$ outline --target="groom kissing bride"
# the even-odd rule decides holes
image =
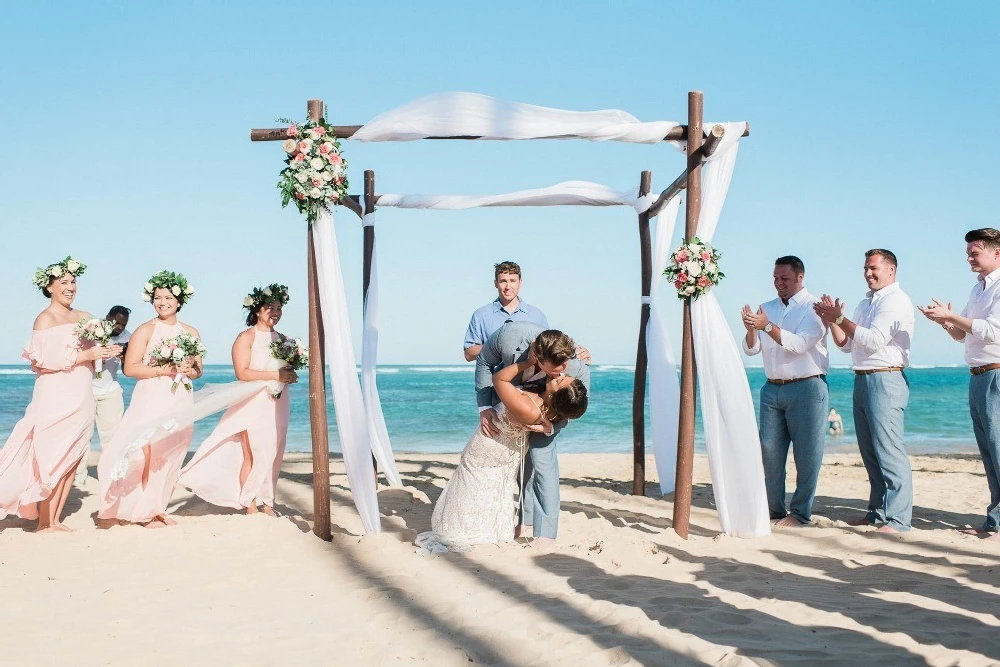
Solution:
[[[481,423],[464,448],[458,466],[439,497],[432,516],[432,532],[419,534],[416,544],[427,552],[466,551],[476,544],[513,541],[519,515],[523,526],[531,526],[537,542],[551,542],[557,536],[559,509],[559,472],[555,440],[568,421],[585,414],[590,378],[589,367],[577,358],[577,347],[571,338],[558,330],[545,330],[530,322],[508,322],[487,339],[476,360],[476,390]]]

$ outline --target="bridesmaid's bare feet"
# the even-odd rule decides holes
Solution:
[[[58,532],[53,525],[49,524],[44,525],[40,524],[31,532],[37,533],[54,532]]]
[[[256,505],[255,504],[251,504],[245,508],[245,511],[246,515],[250,515],[257,514],[259,511]]]
[[[264,504],[261,509],[262,513],[270,517],[276,517],[278,516],[271,506]]]
[[[52,526],[53,530],[61,532],[76,532],[76,529],[69,527],[61,523],[57,523]]]
[[[177,525],[177,522],[165,514],[161,514],[154,518],[160,521],[167,526],[172,526]]]

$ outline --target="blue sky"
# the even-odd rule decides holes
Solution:
[[[716,240],[728,278],[716,292],[738,335],[740,306],[773,298],[770,274],[774,257],[792,252],[806,260],[808,288],[858,302],[865,288],[861,274],[864,249],[884,246],[898,253],[900,282],[917,304],[938,297],[963,305],[974,277],[964,264],[964,231],[999,224],[995,153],[1000,149],[997,32],[1000,9],[989,3],[577,3],[316,3],[317,10],[280,3],[20,3],[7,6],[0,35],[0,223],[8,325],[0,331],[0,363],[16,363],[35,314],[46,304],[28,280],[34,268],[71,254],[91,265],[81,282],[77,306],[100,313],[116,302],[133,308],[134,325],[153,314],[139,297],[145,278],[162,267],[183,272],[199,290],[181,317],[202,330],[213,363],[226,363],[232,339],[242,326],[241,298],[255,285],[284,281],[293,295],[280,329],[305,335],[305,223],[292,208],[281,210],[276,183],[283,155],[278,144],[251,144],[248,129],[273,126],[277,116],[304,118],[307,98],[326,99],[332,123],[356,124],[426,93],[461,90],[573,110],[620,108],[644,120],[685,120],[687,90],[703,89],[708,120],[750,120],[754,134],[744,142]],[[381,287],[381,360],[385,363],[462,363],[461,344],[470,311],[493,298],[492,263],[512,258],[524,267],[524,298],[547,311],[550,321],[590,347],[597,363],[633,363],[639,311],[638,243],[634,213],[626,209],[548,208],[445,212],[383,211],[378,228]],[[379,193],[498,193],[580,179],[624,189],[637,183],[641,169],[652,169],[654,189],[663,188],[681,171],[684,158],[670,147],[571,142],[427,142],[344,145],[354,192],[360,192],[363,169],[374,169]],[[355,217],[344,211],[336,222],[351,309],[359,315],[361,231]],[[962,363],[962,348],[920,317],[913,349],[914,364]],[[677,302],[666,285],[660,295],[678,340]]]

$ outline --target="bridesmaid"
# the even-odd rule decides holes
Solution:
[[[179,363],[162,366],[150,366],[150,353],[164,341],[184,332],[200,337],[196,328],[178,321],[177,314],[195,292],[183,275],[161,270],[144,285],[143,300],[152,303],[157,317],[140,325],[133,334],[127,347],[123,367],[124,374],[137,380],[129,406],[113,439],[102,452],[98,467],[101,501],[98,517],[103,527],[118,523],[134,523],[156,528],[177,523],[166,516],[166,510],[192,435],[191,425],[171,431],[166,436],[145,444],[136,451],[132,446],[137,436],[136,429],[172,413],[182,412],[193,405],[193,394],[182,385],[172,388],[173,377],[179,373],[193,380],[202,375],[201,358],[188,358]]]
[[[35,319],[32,336],[23,353],[36,375],[32,399],[0,453],[0,520],[12,513],[26,519],[37,519],[37,531],[72,531],[60,521],[76,467],[89,450],[94,420],[94,399],[90,388],[93,376],[93,361],[109,359],[121,352],[121,346],[94,346],[92,341],[81,341],[73,331],[82,319],[92,319],[90,314],[71,307],[77,292],[77,277],[84,273],[86,265],[68,256],[62,261],[35,272],[33,282],[51,302]]]
[[[229,408],[213,432],[201,445],[195,455],[182,472],[179,483],[212,504],[244,510],[248,514],[256,514],[260,503],[264,514],[275,516],[273,509],[275,490],[285,448],[289,414],[289,391],[283,391],[278,399],[273,398],[267,387],[246,400]],[[235,373],[239,381],[276,381],[287,384],[298,382],[297,374],[289,368],[274,369],[276,365],[269,346],[282,337],[274,328],[282,317],[282,309],[289,299],[285,285],[273,284],[265,288],[256,288],[244,299],[244,308],[249,310],[246,321],[249,328],[238,335],[233,345],[232,354]]]

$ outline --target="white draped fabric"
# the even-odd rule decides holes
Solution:
[[[705,437],[716,504],[723,533],[744,538],[752,538],[768,534],[770,529],[760,445],[751,391],[737,345],[712,289],[692,303],[693,340],[700,382],[700,391]],[[739,146],[732,141],[729,148],[721,145],[703,170],[702,189],[702,208],[696,236],[709,243],[714,236],[729,187]]]
[[[655,195],[638,196],[638,188],[626,191],[617,191],[600,184],[582,181],[567,181],[545,188],[525,190],[497,195],[443,195],[387,194],[379,195],[377,206],[382,207],[417,209],[460,210],[481,207],[528,206],[536,207],[570,205],[593,206],[611,206],[626,205],[636,207],[640,212],[648,209],[655,199]]]
[[[661,211],[656,222],[653,246],[653,279],[650,292],[650,310],[646,333],[648,364],[650,418],[653,450],[662,494],[674,492],[675,482],[680,393],[676,362],[663,318],[656,303],[656,295],[671,254],[671,243],[681,200],[681,196],[675,196]]]
[[[380,533],[381,529],[377,494],[375,490],[371,439],[369,435],[369,419],[356,369],[356,363],[351,339],[350,322],[332,216],[329,211],[322,210],[313,226],[313,243],[316,257],[320,299],[326,343],[326,352],[341,449],[354,502],[360,514],[366,533]]]
[[[378,336],[378,293],[377,248],[372,250],[370,281],[365,301],[362,341],[361,385],[372,452],[391,486],[403,486],[396,465],[384,418],[376,381]],[[364,215],[363,226],[375,226],[375,212]]]
[[[669,131],[680,124],[673,121],[642,122],[624,111],[610,110],[587,112],[569,111],[504,100],[470,92],[447,92],[422,97],[379,115],[364,125],[351,138],[355,140],[369,142],[418,140],[429,137],[450,136],[480,137],[491,140],[557,138],[583,138],[598,141],[618,141],[638,143],[656,143],[663,140]],[[684,142],[670,142],[682,149]]]

